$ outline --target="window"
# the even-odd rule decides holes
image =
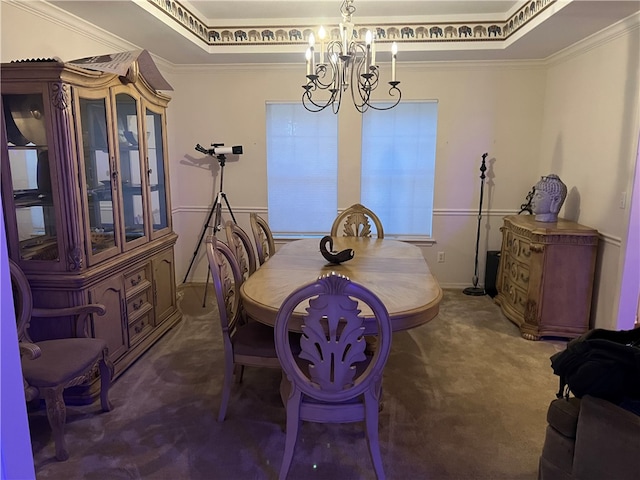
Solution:
[[[383,223],[385,236],[406,239],[431,237],[432,223],[437,117],[437,101],[414,102],[404,101],[392,109],[385,111],[368,110],[350,132],[356,138],[361,137],[361,172],[359,198],[361,203],[376,213]],[[270,227],[276,236],[326,235],[338,212],[338,184],[353,186],[353,182],[338,182],[338,116],[329,109],[315,113],[308,112],[300,103],[268,103],[267,108],[267,147],[268,215]],[[342,192],[342,196],[354,197],[352,192]],[[358,171],[356,164],[347,171]]]
[[[404,101],[391,110],[381,111],[370,109],[363,115],[362,126],[361,203],[376,213],[384,226],[385,236],[402,237],[417,237],[432,236],[432,221],[437,119],[437,102],[410,102]]]
[[[317,113],[308,112],[300,103],[292,104],[269,103],[267,107],[267,141],[268,219],[270,227],[275,234],[284,235],[325,235],[336,216],[337,212],[337,136],[338,118],[329,110]]]

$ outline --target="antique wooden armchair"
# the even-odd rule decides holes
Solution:
[[[371,237],[371,225],[370,220],[374,225],[376,230],[377,238],[381,239],[384,238],[384,230],[381,222],[375,213],[361,204],[354,204],[337,216],[332,225],[331,230],[331,236],[333,237],[341,235],[346,236],[350,236]]]
[[[64,436],[64,427],[66,419],[66,408],[63,396],[64,389],[83,383],[92,378],[99,370],[101,386],[100,396],[102,411],[111,410],[108,394],[114,368],[109,358],[107,344],[103,339],[89,337],[89,323],[91,314],[103,315],[106,311],[104,305],[92,304],[74,307],[50,309],[33,308],[31,288],[26,277],[17,264],[9,260],[20,350],[26,402],[42,397],[45,401],[48,420],[53,432],[57,459],[61,461],[67,460],[69,456]],[[44,318],[73,318],[76,334],[74,338],[65,338],[33,342],[29,333],[31,317]]]
[[[275,326],[275,338],[276,350],[285,375],[281,385],[281,395],[286,407],[286,433],[285,448],[279,479],[285,479],[293,459],[294,449],[301,422],[334,423],[365,422],[367,440],[372,461],[378,479],[384,478],[384,471],[380,452],[378,434],[379,408],[383,371],[390,352],[392,331],[387,310],[377,296],[361,285],[353,282],[346,277],[332,272],[292,292],[284,301],[277,315]],[[299,305],[307,305],[304,309],[300,353],[293,352],[288,336],[290,321]],[[365,332],[377,334],[379,342],[374,352],[366,354]],[[360,315],[363,305],[369,306],[374,318],[365,319]]]

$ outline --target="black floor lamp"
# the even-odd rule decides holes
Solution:
[[[475,258],[474,273],[472,281],[473,281],[473,287],[468,287],[463,290],[463,293],[467,295],[478,296],[485,295],[485,290],[477,286],[478,284],[478,255],[482,214],[483,192],[485,177],[486,166],[485,161],[488,153],[484,153],[482,156],[482,161],[480,169],[481,174],[480,177],[481,181],[480,196],[477,229],[476,245],[475,250]]]

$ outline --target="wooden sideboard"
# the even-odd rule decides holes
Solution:
[[[501,230],[503,236],[497,284],[498,293],[495,300],[507,318],[519,326],[523,337],[530,340],[537,340],[544,336],[571,338],[577,337],[589,329],[593,286],[599,236],[596,230],[561,218],[556,222],[537,222],[532,215],[506,216]]]
[[[39,59],[2,64],[2,123],[0,143],[2,193],[9,255],[24,271],[30,283],[35,307],[54,308],[97,303],[105,304],[106,312],[103,316],[94,316],[90,333],[107,341],[117,377],[182,317],[178,308],[174,267],[174,247],[177,237],[172,228],[167,153],[166,111],[170,98],[152,87],[135,67],[127,77],[90,70],[53,59]],[[55,321],[33,317],[30,333],[35,341],[70,335],[74,327],[67,318]],[[91,384],[71,389],[64,395],[78,404],[96,397],[99,384],[95,379]]]

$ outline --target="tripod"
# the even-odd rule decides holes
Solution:
[[[197,256],[199,250],[207,230],[213,228],[214,235],[223,228],[222,223],[222,202],[224,202],[232,218],[233,222],[237,224],[235,217],[223,188],[224,174],[224,169],[226,161],[226,157],[223,153],[216,156],[218,160],[221,168],[220,175],[220,186],[214,202],[210,211],[203,225],[202,231],[195,249],[190,263],[182,283],[185,283]],[[207,269],[207,281],[206,279],[203,301],[203,308],[206,304],[206,300],[208,284],[211,270]],[[213,150],[206,150],[198,144],[195,150],[212,155]],[[214,220],[213,226],[210,224],[212,216]]]

